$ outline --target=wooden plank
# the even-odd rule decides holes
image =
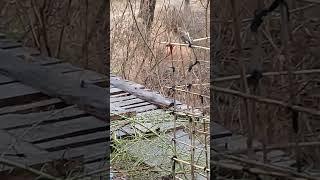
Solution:
[[[142,103],[146,103],[146,101],[141,99],[136,99],[138,98],[134,99],[123,101],[112,103],[114,104],[118,105],[117,106],[126,108],[128,106]],[[150,104],[149,102],[148,104]]]
[[[0,128],[3,129],[12,129],[24,127],[29,127],[35,124],[36,123],[48,123],[52,122],[53,123],[57,121],[66,121],[69,119],[85,116],[87,114],[83,111],[79,110],[79,109],[72,106],[73,107],[68,107],[61,109],[43,112],[32,113],[28,114],[8,114],[0,116]]]
[[[130,93],[124,92],[120,94],[110,94],[110,98],[113,98],[127,96],[131,94],[128,94]]]
[[[107,78],[100,78],[102,79],[88,80],[86,81],[87,83],[94,84],[100,87],[108,87],[109,83],[109,79]]]
[[[232,132],[225,128],[219,124],[214,122],[209,122],[214,124],[209,126],[214,129],[211,131],[210,132],[210,138],[215,139],[227,137],[232,136]]]
[[[110,77],[110,84],[131,94],[136,96],[141,99],[143,99],[153,104],[162,105],[160,106],[168,107],[172,107],[173,105],[173,101],[170,99],[164,97],[154,92],[147,91],[142,89],[133,87],[127,82],[118,78],[112,77]]]
[[[87,70],[82,70],[84,71],[69,72],[65,72],[66,76],[71,77],[76,79],[80,79],[86,81],[95,80],[97,79],[108,78],[104,75],[100,74],[93,71]]]
[[[44,66],[49,66],[55,64],[63,63],[63,61],[62,60],[51,57],[41,56],[42,55],[38,56],[32,57],[34,62],[32,63],[37,64]]]
[[[148,111],[157,109],[158,107],[154,105],[150,105],[152,104],[144,106],[138,107],[136,107],[129,110],[131,111],[135,111],[133,112],[139,113]]]
[[[32,88],[28,86],[24,85],[20,83],[13,83],[9,84],[5,84],[0,86],[0,100],[14,97],[19,96],[24,96],[26,95],[39,93],[39,91]]]
[[[6,39],[5,40],[1,40],[0,43],[0,48],[3,49],[7,49],[20,47],[23,45],[20,43],[14,42]]]
[[[111,88],[110,90],[110,94],[114,95],[112,94],[118,94],[125,91],[121,90],[123,89],[115,88]]]
[[[51,107],[51,106],[55,107],[58,105],[63,103],[60,99],[54,98],[50,99],[35,102],[21,105],[13,106],[8,106],[1,108],[0,109],[0,115],[2,115],[12,113],[25,113],[37,111],[43,110],[44,108]]]
[[[131,109],[143,106],[152,105],[148,102],[144,102],[140,103],[130,105],[121,107],[128,110],[130,109],[131,111]]]
[[[4,130],[0,130],[0,153],[4,153],[13,155],[16,154],[22,154],[27,156],[30,155],[34,155],[39,153],[43,153],[46,152],[29,143],[22,141],[19,139],[11,135],[5,131]],[[11,146],[11,148],[9,149],[7,148]]]
[[[39,99],[41,95],[40,91],[34,89],[28,86],[24,85],[20,83],[9,83],[11,84],[6,84],[0,85],[0,107],[2,107],[15,104],[19,104],[24,103],[30,101],[38,96],[39,96]]]
[[[130,96],[123,96],[117,97],[111,96],[110,99],[110,103],[118,102],[134,99],[138,98],[137,97],[133,95],[128,95]]]
[[[36,127],[34,127],[32,131],[31,131],[23,137],[23,140],[30,142],[37,143],[41,141],[47,141],[55,139],[62,139],[71,136],[71,133],[80,133],[78,134],[84,133],[87,131],[94,130],[92,129],[106,128],[106,123],[97,119],[93,117],[84,117],[80,118],[74,119],[67,121],[61,121],[54,123],[40,125]],[[27,130],[24,128],[18,128],[20,129],[15,129],[9,130],[9,133],[16,135],[18,135],[23,133]]]
[[[31,166],[32,165],[41,164],[51,162],[55,160],[58,160],[62,158],[69,159],[71,159],[82,156],[85,158],[86,157],[90,157],[91,154],[92,156],[92,152],[101,153],[105,152],[107,145],[107,143],[103,142],[105,143],[90,144],[92,145],[83,146],[76,148],[66,149],[58,151],[47,153],[49,152],[44,153],[32,154],[28,156],[30,157],[25,159],[14,157],[7,158],[15,162],[20,163]]]
[[[33,48],[23,47],[18,47],[16,48],[7,49],[3,50],[3,51],[7,52],[15,56],[21,56],[19,57],[28,56],[40,55],[40,52],[37,50]]]
[[[82,69],[74,66],[69,63],[58,63],[56,64],[46,65],[46,68],[48,68],[52,70],[57,72],[58,73],[65,73],[69,72],[82,71]]]
[[[70,137],[62,139],[58,139],[46,142],[35,144],[39,147],[43,149],[47,149],[64,146],[65,148],[69,148],[73,146],[71,145],[82,144],[89,144],[86,142],[89,142],[97,140],[104,139],[104,143],[105,141],[106,143],[107,133],[106,131],[97,131],[97,132],[81,135],[73,137]]]
[[[76,104],[84,110],[101,119],[106,120],[108,115],[107,114],[109,105],[107,102],[108,94],[106,88],[102,88],[94,85],[87,85],[81,88],[79,80],[71,77],[66,76],[62,74],[57,74],[56,72],[38,65],[24,62],[8,53],[0,49],[0,56],[2,60],[0,62],[0,72],[16,79],[30,86],[38,89],[42,92],[50,96],[55,97],[59,97],[63,99],[68,104]]]
[[[0,75],[0,85],[5,84],[12,83],[13,82],[17,82],[15,80],[9,77],[2,75]]]

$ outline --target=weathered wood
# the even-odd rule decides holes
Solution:
[[[72,106],[69,107],[57,110],[41,112],[26,114],[9,114],[0,116],[0,128],[3,129],[13,129],[25,127],[30,127],[36,123],[53,123],[57,121],[66,121],[69,119],[85,116],[87,115],[85,112],[78,109]]]
[[[8,49],[2,50],[6,52],[7,52],[15,56],[19,56],[24,57],[22,56],[26,57],[36,55],[40,55],[40,51],[37,50],[33,48],[23,47],[19,47],[15,48]]]
[[[63,75],[42,66],[34,64],[30,64],[22,61],[18,58],[0,49],[0,55],[1,59],[0,64],[0,72],[33,87],[38,89],[42,92],[50,96],[62,98],[64,100],[69,104],[76,104],[84,110],[101,119],[106,120],[107,116],[106,112],[107,112],[109,105],[107,102],[108,95],[106,89],[93,85],[86,85],[83,87],[80,86],[79,80],[74,78]]]
[[[15,80],[9,77],[2,75],[0,75],[0,85],[5,84],[12,83],[13,82],[17,82]]]
[[[81,70],[83,71],[67,72],[66,71],[66,76],[87,81],[99,79],[106,78],[106,76],[95,72],[94,71],[86,70]]]
[[[41,153],[44,153],[45,151],[40,149],[33,145],[29,143],[22,141],[11,135],[5,131],[4,130],[0,130],[0,153],[2,153],[7,152],[4,154],[12,154],[10,155],[19,154],[23,154],[27,156],[29,155]],[[7,148],[13,143],[13,147],[12,145],[10,149]]]
[[[55,147],[62,147],[64,146],[66,148],[76,144],[84,143],[88,145],[87,141],[92,141],[102,139],[106,139],[103,141],[107,141],[106,138],[107,138],[106,133],[108,133],[104,130],[105,131],[100,131],[92,133],[81,135],[73,137],[69,137],[62,139],[57,139],[50,141],[45,142],[37,144],[36,145],[41,148],[46,149],[51,149]]]
[[[6,106],[8,105],[24,103],[36,98],[38,95],[40,98],[41,94],[40,91],[34,89],[28,86],[24,85],[20,83],[9,83],[11,84],[6,84],[0,85],[0,107]]]
[[[6,40],[1,40],[0,43],[0,48],[3,49],[15,48],[20,47],[23,45],[20,43],[15,42],[5,39]]]
[[[57,72],[58,73],[66,73],[71,72],[82,71],[82,69],[74,66],[69,63],[58,63],[56,64],[46,65],[46,67],[50,68],[52,70]]]
[[[53,99],[44,100],[31,103],[21,105],[13,106],[8,106],[1,108],[0,109],[0,115],[2,115],[12,113],[24,113],[36,111],[39,111],[45,108],[58,105],[63,103],[62,100],[55,98],[51,98]]]
[[[54,123],[40,125],[33,128],[34,129],[22,137],[25,141],[30,142],[36,143],[37,142],[44,141],[42,142],[49,141],[55,139],[61,139],[66,138],[72,134],[70,133],[84,133],[91,130],[96,129],[106,128],[106,123],[95,118],[88,116],[90,117],[85,117],[74,119],[67,121],[61,121]],[[22,134],[27,130],[24,128],[18,128],[20,129],[15,129],[9,130],[9,134],[10,133],[18,136]]]
[[[115,104],[120,107],[125,107],[130,105],[134,105],[140,103],[146,103],[144,100],[137,98],[133,99],[117,102],[113,102],[113,104]],[[150,104],[149,102],[148,104]]]
[[[169,107],[173,106],[173,101],[158,94],[154,92],[150,92],[139,88],[134,88],[127,82],[118,78],[112,77],[110,77],[110,84],[129,93],[147,101],[153,104],[160,105],[160,106]]]
[[[137,107],[131,108],[130,111],[135,111],[133,112],[139,113],[148,111],[158,109],[158,107],[154,105],[150,104],[149,105]]]
[[[56,64],[63,63],[63,61],[62,60],[50,57],[42,56],[41,55],[39,56],[32,57],[34,61],[33,63],[35,64],[39,64],[44,66],[48,66]]]
[[[132,95],[130,95],[126,96],[114,97],[112,95],[110,98],[110,103],[118,102],[134,99],[138,98],[137,97]]]
[[[136,103],[131,105],[123,106],[122,107],[122,108],[127,109],[129,110],[130,108],[130,110],[134,108],[141,107],[149,105],[151,105],[149,102],[142,102],[140,103]],[[153,105],[154,107],[158,107],[154,105]]]
[[[7,158],[9,159],[16,162],[31,166],[31,165],[35,165],[40,164],[51,162],[55,160],[62,159],[62,158],[69,159],[75,158],[83,156],[84,158],[92,156],[92,152],[101,152],[101,153],[105,152],[106,146],[107,148],[107,143],[99,143],[90,145],[86,146],[83,146],[66,150],[62,150],[48,153],[49,152],[33,154],[28,155],[28,158],[23,158],[13,157]]]
[[[113,94],[118,94],[125,91],[121,90],[123,89],[115,88],[111,88],[110,90],[110,94],[115,95]]]

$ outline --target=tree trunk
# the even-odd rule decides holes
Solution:
[[[155,7],[156,3],[156,0],[141,0],[140,3],[139,17],[142,17],[144,23],[148,31],[150,29],[153,22],[154,16]]]

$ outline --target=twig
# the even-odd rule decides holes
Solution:
[[[297,75],[311,74],[320,73],[320,69],[308,69],[310,70],[305,70],[293,71],[292,74]],[[231,75],[233,76],[222,77],[213,79],[212,82],[220,82],[234,80],[240,79],[240,75]],[[288,75],[288,71],[282,71],[278,72],[267,72],[261,74],[264,76],[271,76],[284,75]],[[248,74],[247,73],[246,77],[250,77],[252,75]],[[204,83],[205,85],[209,85],[211,83]]]
[[[281,101],[271,99],[247,94],[237,91],[225,88],[217,87],[213,86],[215,87],[212,87],[212,90],[217,92],[224,93],[236,96],[243,98],[252,100],[267,104],[271,104],[280,106],[286,108],[290,108],[297,111],[313,115],[320,116],[320,110],[310,108],[306,108],[302,106],[295,105],[291,105],[288,103]]]
[[[0,163],[3,164],[10,166],[14,166],[14,167],[23,169],[33,173],[42,177],[44,177],[51,180],[63,180],[60,178],[55,177],[43,172],[39,171],[35,169],[19,163],[11,161],[2,157],[0,157]]]
[[[178,43],[164,42],[160,42],[160,44],[163,44],[177,46],[184,46],[189,47],[189,44]],[[201,46],[193,45],[191,45],[191,48],[197,48],[201,49],[210,50],[210,48]]]

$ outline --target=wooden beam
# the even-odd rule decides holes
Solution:
[[[138,97],[153,104],[166,107],[172,107],[173,105],[173,101],[169,99],[164,97],[159,94],[142,89],[134,87],[128,82],[119,78],[114,77],[110,77],[110,85],[112,85],[116,87],[117,88],[122,89],[122,90]]]
[[[94,85],[86,84],[81,88],[81,82],[77,79],[63,75],[52,70],[50,68],[35,64],[31,64],[23,61],[17,57],[12,54],[8,53],[3,50],[0,50],[0,73],[6,75],[34,88],[40,90],[41,92],[53,97],[57,97],[62,99],[68,104],[77,104],[81,108],[91,114],[101,119],[106,120],[108,115],[106,113],[109,108],[109,105],[107,101],[108,97],[107,93],[108,89],[99,87]]]

